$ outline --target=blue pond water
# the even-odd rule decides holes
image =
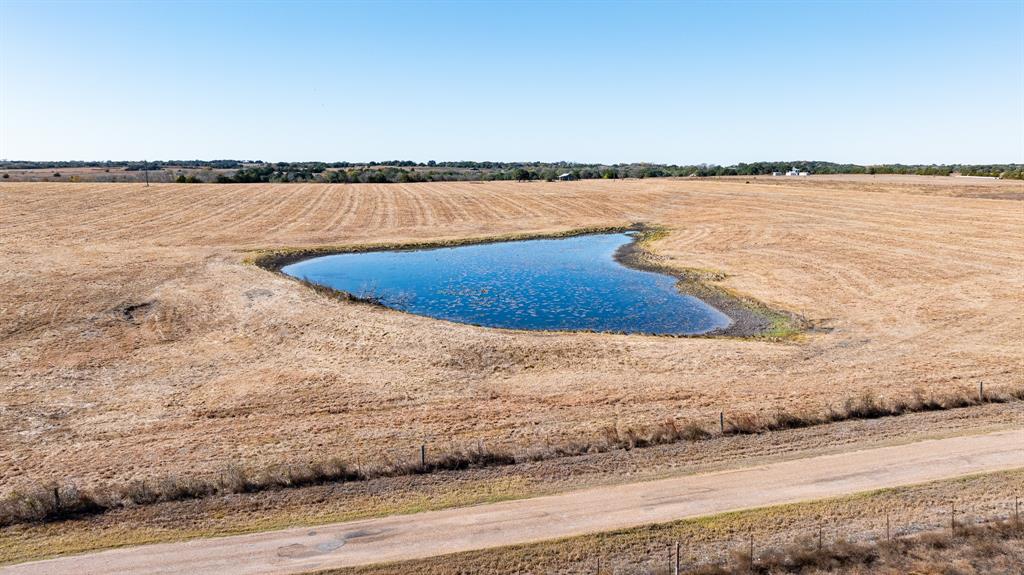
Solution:
[[[505,242],[420,250],[364,252],[316,257],[283,267],[283,273],[360,296],[378,298],[384,305],[424,316],[490,327],[539,330],[585,330],[665,334],[698,334],[727,326],[731,322],[727,316],[697,298],[679,293],[671,276],[625,267],[614,259],[616,250],[635,239],[624,232],[563,238]]]

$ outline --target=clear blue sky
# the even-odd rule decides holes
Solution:
[[[236,159],[293,160],[566,160],[590,162],[734,163],[739,161],[811,159],[864,163],[953,163],[1024,162],[1024,2],[664,3],[288,3],[0,2],[0,157],[10,159]]]

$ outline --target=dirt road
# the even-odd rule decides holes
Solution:
[[[127,573],[132,574],[178,573],[235,575],[298,573],[320,569],[419,558],[461,551],[529,542],[755,507],[822,498],[887,487],[1024,466],[1024,429],[974,436],[956,437],[805,459],[710,474],[678,477],[644,483],[604,487],[571,493],[471,507],[231,537],[137,547],[11,566],[0,569],[2,575]]]

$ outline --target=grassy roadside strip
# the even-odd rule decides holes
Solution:
[[[685,442],[696,442],[726,435],[753,435],[773,431],[804,428],[845,421],[899,416],[904,414],[965,408],[988,403],[1002,403],[1024,400],[1024,387],[1006,392],[990,391],[982,397],[970,390],[938,396],[916,395],[908,400],[880,400],[870,393],[848,400],[824,413],[778,412],[773,414],[751,413],[730,414],[715,431],[695,422],[667,421],[659,425],[609,428],[601,436],[558,445],[535,446],[520,450],[476,444],[438,453],[421,462],[418,458],[353,464],[336,457],[315,461],[285,463],[261,469],[250,469],[235,464],[213,477],[163,477],[152,480],[82,489],[71,483],[51,483],[23,492],[10,493],[0,500],[0,527],[36,522],[51,522],[98,515],[114,510],[166,502],[338,483],[466,469],[503,466],[619,450],[626,450]]]
[[[521,463],[513,466],[480,468],[343,483],[334,482],[294,489],[281,489],[115,509],[107,513],[65,521],[26,523],[0,529],[0,565],[121,547],[237,535],[297,527],[322,525],[394,515],[403,515],[563,493],[588,488],[753,467],[766,463],[959,436],[989,433],[1017,428],[1024,409],[1024,402],[985,405],[968,410],[927,412],[874,420],[853,420],[817,428],[796,429],[757,435],[723,436],[704,442],[684,442],[642,449],[609,451],[570,458]]]
[[[982,559],[984,567],[976,572],[1013,572],[997,566],[1017,565],[1024,554],[1024,526],[1014,516],[1014,498],[1024,493],[1024,468],[874,491],[830,499],[754,509],[537,543],[460,553],[421,560],[317,572],[321,575],[373,575],[402,572],[429,575],[529,573],[592,574],[670,574],[675,544],[680,543],[681,572],[696,575],[723,575],[737,573],[792,573],[875,572],[884,567],[894,567],[889,573],[942,573],[942,570],[921,570],[921,563],[898,563],[906,558],[940,561],[932,552],[965,549],[957,559]],[[949,534],[951,503],[963,511],[956,518],[956,536]],[[750,540],[754,541],[753,562],[750,553]],[[892,541],[886,539],[887,524]]]

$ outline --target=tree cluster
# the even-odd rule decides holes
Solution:
[[[439,161],[417,162],[406,160],[359,162],[274,162],[227,160],[195,160],[161,161],[116,161],[98,162],[68,161],[43,162],[25,161],[1,161],[0,169],[41,169],[97,167],[127,171],[189,169],[220,170],[214,181],[223,183],[304,182],[355,183],[391,183],[449,181],[511,180],[520,181],[553,180],[568,172],[575,179],[607,179],[630,178],[744,176],[766,175],[775,172],[785,173],[793,168],[813,174],[909,174],[947,176],[953,174],[1022,179],[1023,164],[988,164],[984,165],[950,164],[937,165],[905,164],[864,165],[818,161],[785,161],[742,163],[729,166],[710,164],[685,165],[644,163],[602,164],[567,162],[515,162]]]

